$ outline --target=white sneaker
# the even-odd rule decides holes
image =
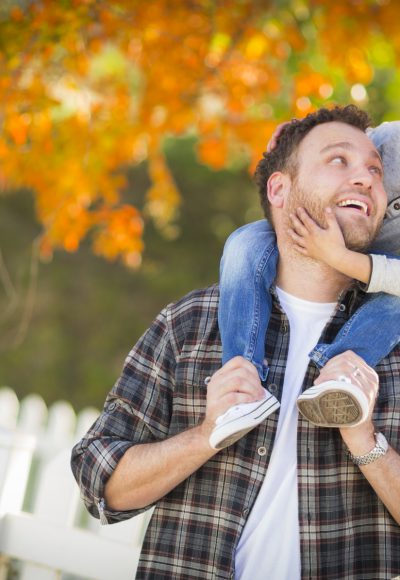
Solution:
[[[369,407],[368,399],[362,390],[351,383],[340,380],[331,380],[312,387],[303,392],[297,399],[297,406],[300,413],[311,423],[317,426],[324,427],[349,427],[358,425],[367,419]]]
[[[217,418],[216,423],[209,440],[211,447],[215,449],[221,449],[231,445],[266,419],[272,413],[279,408],[280,404],[276,398],[265,389],[265,397],[261,400],[250,403],[244,403],[234,406],[229,409],[222,415]]]

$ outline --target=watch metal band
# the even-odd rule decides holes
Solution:
[[[385,437],[382,433],[374,433],[375,437],[376,443],[375,447],[369,452],[363,455],[358,456],[353,454],[349,451],[349,456],[354,463],[358,466],[364,466],[369,464],[373,462],[386,454],[388,449],[389,445]]]

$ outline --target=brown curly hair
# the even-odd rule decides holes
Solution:
[[[344,107],[337,106],[331,109],[322,108],[315,112],[308,115],[302,119],[294,119],[283,127],[279,135],[275,146],[272,151],[263,153],[263,157],[258,163],[254,176],[259,189],[260,198],[265,217],[271,221],[271,213],[269,201],[266,194],[268,178],[275,172],[279,171],[287,173],[293,178],[297,171],[297,154],[298,146],[306,135],[316,126],[324,123],[333,122],[342,122],[353,126],[364,132],[371,124],[368,114],[354,105],[349,105]]]

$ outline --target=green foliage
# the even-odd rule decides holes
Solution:
[[[400,80],[399,3],[394,0],[339,0],[335,2],[294,0],[268,3],[239,0],[186,2],[113,0],[3,0],[0,7],[0,193],[0,319],[0,383],[10,385],[21,396],[33,391],[42,394],[48,403],[64,397],[78,407],[101,403],[118,375],[127,352],[163,305],[194,288],[215,282],[224,239],[236,227],[261,215],[247,166],[253,168],[277,122],[305,114],[322,105],[355,102],[369,111],[375,123],[400,118]],[[111,260],[121,257],[127,266],[140,270],[129,270],[94,256],[92,252]],[[38,263],[39,240],[42,259],[50,259],[54,248],[62,248],[76,255],[56,251],[52,262]],[[15,195],[5,195],[4,190],[13,187]]]
[[[125,356],[161,308],[189,291],[218,281],[218,267],[224,239],[231,231],[249,219],[261,217],[256,190],[244,167],[216,172],[198,163],[194,157],[194,139],[187,138],[167,143],[166,153],[175,179],[184,195],[179,222],[180,231],[174,239],[166,240],[151,223],[145,230],[145,249],[143,267],[136,271],[128,270],[119,264],[106,262],[92,254],[89,247],[84,245],[75,255],[57,251],[51,264],[40,264],[32,318],[22,344],[14,345],[26,305],[32,242],[40,227],[35,223],[31,197],[28,191],[0,198],[0,247],[15,288],[17,304],[7,318],[1,320],[0,384],[9,384],[21,398],[31,392],[40,393],[48,404],[61,398],[69,400],[77,409],[87,405],[101,406],[105,396],[119,375]],[[143,206],[148,180],[146,165],[128,170],[128,185],[123,197],[129,198],[134,190],[134,203]],[[6,313],[11,301],[3,286],[0,292],[0,311]]]

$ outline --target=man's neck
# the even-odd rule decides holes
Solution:
[[[352,280],[335,270],[319,262],[301,256],[285,255],[281,254],[279,259],[277,273],[276,283],[282,290],[299,298],[313,302],[336,302],[343,291],[351,284]]]

